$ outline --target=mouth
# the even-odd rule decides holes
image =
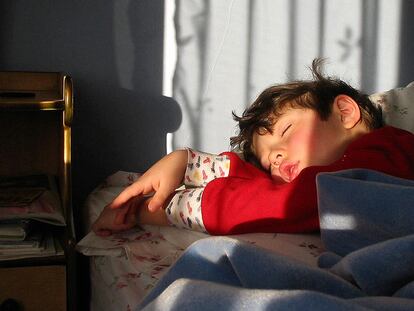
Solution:
[[[295,161],[297,162],[282,162],[280,166],[279,167],[279,172],[282,179],[287,182],[290,182],[296,178],[300,171],[299,170],[299,161]]]

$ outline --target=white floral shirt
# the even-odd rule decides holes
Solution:
[[[230,159],[224,155],[217,155],[196,151],[191,149],[187,149],[188,155],[187,167],[184,178],[184,184],[186,189],[178,191],[171,200],[166,209],[166,215],[171,224],[179,228],[193,230],[207,233],[203,222],[202,215],[201,204],[204,187],[211,181],[217,178],[226,177],[229,175],[230,165]]]

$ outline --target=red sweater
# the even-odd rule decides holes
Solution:
[[[401,178],[414,179],[414,134],[394,127],[387,126],[360,137],[350,144],[341,159],[327,166],[314,166],[303,169],[296,179],[289,183],[281,184],[274,182],[268,174],[249,163],[242,160],[235,154],[230,152],[223,153],[230,157],[231,162],[229,176],[224,178],[217,178],[208,183],[204,191],[201,204],[202,215],[205,227],[210,234],[218,235],[254,232],[278,232],[293,233],[314,231],[319,229],[316,183],[316,175],[321,172],[329,172],[355,168],[371,169]]]

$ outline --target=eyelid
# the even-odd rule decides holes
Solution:
[[[285,128],[282,132],[281,136],[283,137],[284,135],[287,131],[292,125],[293,124],[289,124],[289,125],[285,127]]]

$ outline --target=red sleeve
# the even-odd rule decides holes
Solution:
[[[314,231],[319,229],[319,223],[317,203],[316,176],[319,172],[335,171],[353,168],[361,168],[377,170],[392,175],[403,178],[414,179],[414,135],[404,131],[386,127],[366,135],[351,144],[341,159],[329,166],[309,167],[303,170],[296,179],[289,183],[281,184],[274,182],[269,175],[252,165],[241,160],[233,154],[226,154],[231,157],[230,172],[229,177],[216,179],[207,184],[202,199],[202,213],[204,224],[208,232],[215,235],[254,232],[284,232],[293,233]]]

